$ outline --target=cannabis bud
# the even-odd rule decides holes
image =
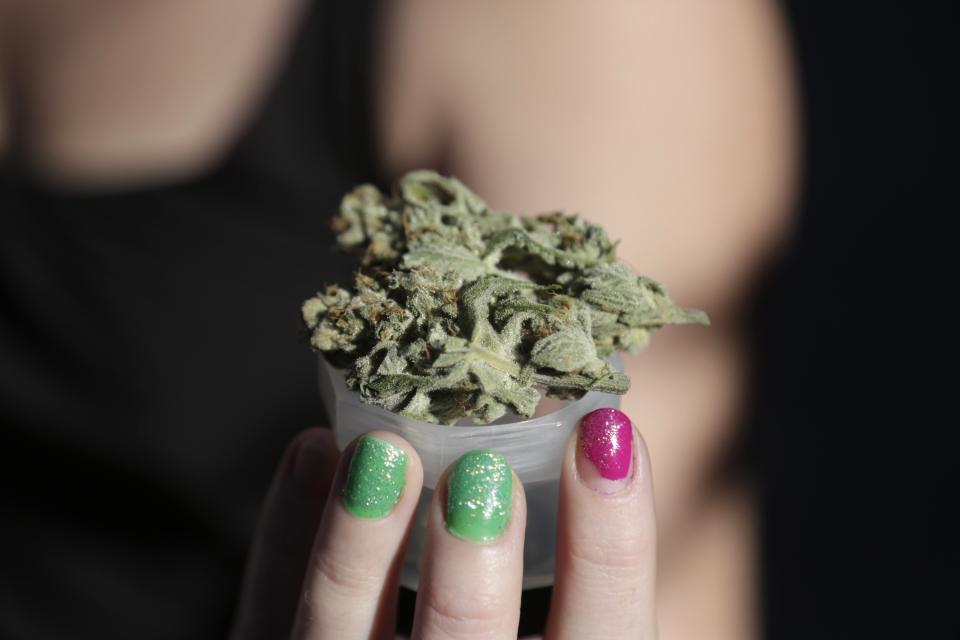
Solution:
[[[650,331],[666,324],[709,324],[705,313],[675,306],[662,286],[616,261],[615,246],[602,229],[577,216],[554,212],[528,218],[492,210],[459,180],[422,169],[403,176],[389,197],[367,183],[346,194],[334,222],[340,246],[358,255],[361,264],[352,292],[332,284],[303,304],[302,311],[312,346],[325,354],[332,364],[349,369],[346,383],[367,402],[418,420],[451,424],[467,416],[486,424],[510,411],[526,418],[533,414],[543,388],[550,397],[577,398],[589,390],[622,394],[629,388],[629,378],[611,368],[607,358],[617,349],[635,353],[648,344]]]

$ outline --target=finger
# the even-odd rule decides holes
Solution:
[[[395,603],[398,589],[397,578],[405,544],[422,485],[422,468],[416,452],[405,440],[392,433],[375,431],[355,439],[344,451],[318,531],[308,568],[292,637],[312,640],[393,637]]]
[[[306,566],[316,531],[333,477],[338,455],[332,432],[326,429],[311,429],[300,434],[288,447],[275,474],[264,505],[248,564],[232,638],[236,640],[246,640],[287,637],[291,629]]]
[[[431,505],[412,635],[413,640],[452,640],[465,638],[506,639],[515,640],[517,636],[523,567],[522,561],[526,511],[523,487],[502,455],[489,450],[476,450],[463,455],[447,471],[440,481]]]
[[[561,640],[594,637],[614,640],[622,638],[656,638],[656,620],[654,606],[656,537],[653,497],[649,458],[645,444],[626,415],[615,409],[600,409],[585,416],[568,444],[561,479],[558,528],[556,577],[546,636],[551,640]]]

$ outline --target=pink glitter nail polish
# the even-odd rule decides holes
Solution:
[[[593,469],[586,469],[581,463],[580,474],[584,482],[593,489],[606,493],[611,493],[626,485],[631,470],[633,437],[631,421],[623,412],[612,408],[602,408],[589,413],[582,418],[580,427],[579,438],[581,457],[590,463]]]

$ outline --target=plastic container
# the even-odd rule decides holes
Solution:
[[[453,426],[432,424],[411,419],[365,403],[345,385],[343,372],[334,368],[320,355],[320,391],[335,433],[337,445],[341,450],[358,435],[378,429],[394,432],[406,439],[417,451],[422,461],[424,474],[423,488],[408,549],[401,570],[400,582],[405,587],[417,589],[420,559],[429,504],[439,477],[449,464],[469,450],[487,448],[502,452],[524,485],[528,510],[524,552],[524,589],[547,586],[553,583],[555,540],[561,460],[568,436],[584,414],[601,407],[619,407],[620,395],[592,392],[573,402],[543,398],[534,417],[527,419],[506,416],[497,422],[486,425],[473,425],[471,421]],[[618,356],[614,356],[611,363],[622,372],[622,364]]]

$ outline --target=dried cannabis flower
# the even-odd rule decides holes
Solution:
[[[325,353],[333,364],[349,368],[347,383],[365,401],[419,420],[450,424],[469,416],[479,423],[492,422],[509,411],[524,417],[532,416],[540,396],[538,386],[554,397],[576,398],[591,390],[620,394],[627,391],[630,379],[609,367],[608,358],[616,349],[635,353],[648,344],[650,331],[666,324],[709,324],[705,313],[675,306],[661,285],[616,262],[615,247],[601,228],[576,216],[555,212],[527,218],[491,210],[459,180],[423,170],[405,174],[389,197],[368,183],[345,195],[334,223],[339,245],[359,255],[361,263],[352,294],[334,284],[303,303],[302,313],[314,348]]]

